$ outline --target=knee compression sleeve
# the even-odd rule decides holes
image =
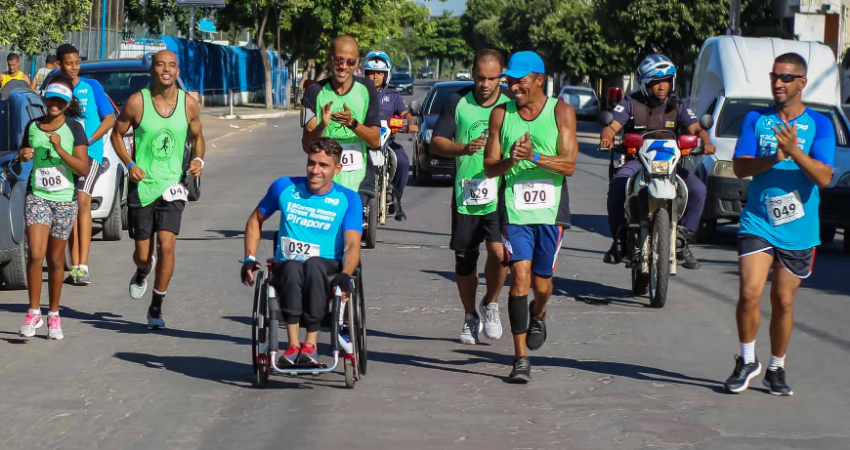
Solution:
[[[529,310],[527,296],[516,296],[510,295],[508,303],[510,325],[512,334],[517,335],[526,333],[528,331],[529,321]]]
[[[455,252],[456,266],[455,271],[458,276],[465,276],[469,275],[475,271],[477,267],[477,262],[479,258],[479,252],[475,251],[461,251]]]

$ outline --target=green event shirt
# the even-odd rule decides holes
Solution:
[[[473,85],[459,91],[447,101],[434,128],[433,135],[451,139],[458,143],[466,144],[480,137],[483,132],[488,137],[489,123],[489,117],[494,107],[510,101],[509,92],[501,87],[498,99],[494,104],[488,107],[481,107],[475,99]],[[496,212],[498,205],[498,201],[494,201],[484,204],[476,204],[469,201],[472,196],[496,196],[501,182],[500,178],[493,179],[489,188],[483,189],[493,189],[493,192],[482,193],[480,183],[472,187],[469,183],[470,179],[479,181],[487,179],[484,170],[484,148],[474,154],[456,157],[456,169],[455,184],[453,192],[456,211],[461,214],[470,215],[484,215]],[[468,192],[476,187],[478,193]],[[466,197],[468,205],[463,201]]]
[[[161,116],[153,103],[150,89],[146,88],[141,91],[143,99],[143,115],[139,126],[134,130],[135,150],[135,163],[146,173],[146,178],[135,184],[139,202],[142,207],[147,206],[155,201],[171,186],[181,180],[183,175],[184,151],[188,134],[189,124],[186,112],[186,93],[182,90],[178,90],[178,101],[170,117]]]
[[[309,86],[302,100],[302,128],[315,116],[319,124],[322,120],[321,115],[322,108],[329,102],[333,102],[331,108],[331,113],[344,111],[344,104],[351,111],[352,117],[360,123],[367,126],[380,126],[379,109],[380,104],[377,91],[372,81],[361,77],[353,77],[353,82],[348,91],[341,95],[336,92],[332,85],[330,78],[319,81]],[[366,144],[350,129],[344,125],[332,121],[324,127],[323,137],[327,137],[337,140],[343,148],[343,170],[333,178],[335,182],[356,192],[360,191],[360,186],[365,177],[369,158]],[[352,150],[359,151],[359,156],[349,154]]]
[[[504,194],[503,198],[506,214],[507,223],[513,225],[530,225],[534,224],[563,225],[567,223],[566,216],[569,210],[568,200],[562,203],[561,198],[569,198],[564,192],[567,188],[564,175],[541,168],[531,161],[523,160],[504,174]],[[555,110],[558,99],[548,98],[546,104],[538,116],[533,121],[527,121],[520,116],[515,100],[507,103],[505,115],[501,131],[501,152],[504,159],[509,159],[512,145],[528,132],[531,140],[532,150],[546,156],[557,156],[559,131],[556,123]],[[543,188],[551,183],[551,187]],[[525,205],[523,210],[519,205]],[[550,205],[542,208],[543,204]]]
[[[21,147],[33,147],[33,168],[31,172],[29,190],[34,194],[44,199],[57,202],[70,202],[75,200],[76,194],[73,171],[61,158],[54,148],[47,133],[39,127],[40,119],[34,119],[27,124],[23,138]],[[86,146],[88,141],[83,127],[76,121],[66,116],[65,123],[53,132],[59,135],[62,149],[72,155],[74,146]]]

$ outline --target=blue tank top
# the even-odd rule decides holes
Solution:
[[[258,206],[259,212],[268,218],[278,210],[282,212],[279,228],[279,244],[275,256],[277,261],[296,260],[305,261],[312,257],[318,257],[335,260],[342,260],[345,246],[344,232],[350,230],[362,232],[362,205],[359,195],[351,190],[335,183],[329,192],[323,195],[313,194],[308,190],[306,177],[293,178],[281,177],[274,182]]]
[[[741,215],[739,234],[750,234],[763,238],[776,247],[787,250],[804,250],[820,245],[819,232],[819,189],[802,171],[792,159],[789,158],[776,164],[769,170],[754,176],[749,187],[747,203]],[[788,123],[797,128],[798,147],[812,158],[832,167],[834,162],[835,145],[835,133],[832,122],[824,115],[807,108],[803,114]],[[776,153],[777,141],[773,129],[780,120],[772,106],[750,112],[745,117],[735,151],[735,156],[767,157]],[[802,206],[801,214],[798,204]]]

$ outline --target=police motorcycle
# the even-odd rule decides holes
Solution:
[[[376,244],[377,225],[386,225],[389,206],[395,203],[391,186],[397,167],[397,158],[394,151],[390,147],[396,133],[408,133],[408,121],[394,115],[388,121],[381,120],[380,139],[380,146],[377,150],[369,149],[370,155],[376,174],[376,197],[371,199],[367,208],[367,224],[364,241],[365,248],[374,248]]]
[[[625,210],[627,230],[618,230],[617,236],[625,236],[625,241],[618,239],[620,251],[631,271],[632,291],[635,296],[649,295],[651,307],[661,308],[666,304],[669,276],[677,273],[676,256],[677,224],[685,212],[688,198],[688,192],[685,183],[675,172],[685,156],[699,153],[700,141],[695,135],[677,135],[671,130],[657,130],[640,133],[629,133],[624,136],[620,145],[612,149],[627,158],[637,158],[641,163],[641,169],[627,181]],[[600,124],[604,127],[610,126],[614,119],[610,112],[604,110],[599,117]],[[700,126],[707,130],[713,126],[713,119],[709,114],[700,119]]]

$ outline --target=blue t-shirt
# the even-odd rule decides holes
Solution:
[[[334,260],[342,260],[345,246],[344,232],[350,230],[362,233],[362,203],[358,193],[335,183],[329,192],[323,195],[313,194],[308,190],[306,177],[281,177],[274,182],[258,206],[259,212],[268,218],[277,211],[283,211],[279,227],[279,245],[274,258],[279,261],[292,260],[304,261],[312,257],[318,257]]]
[[[103,119],[109,115],[114,113],[114,109],[102,86],[97,80],[80,77],[79,81],[74,88],[74,95],[79,101],[83,114],[82,118],[79,120],[85,131],[87,138],[91,138],[101,124]],[[102,163],[103,155],[104,151],[103,146],[103,138],[102,138],[88,146],[88,155],[100,163]]]
[[[787,250],[804,250],[820,245],[819,232],[819,189],[802,171],[792,159],[789,158],[776,164],[767,171],[754,176],[748,190],[748,200],[741,216],[739,234],[750,234],[763,238],[775,247]],[[824,115],[807,108],[801,116],[788,123],[797,127],[798,147],[812,158],[833,168],[835,148],[835,133],[832,122]],[[735,159],[742,156],[765,157],[776,154],[777,142],[773,129],[780,120],[772,106],[750,112],[745,117],[735,151]],[[799,217],[798,204],[802,204],[804,214]]]

